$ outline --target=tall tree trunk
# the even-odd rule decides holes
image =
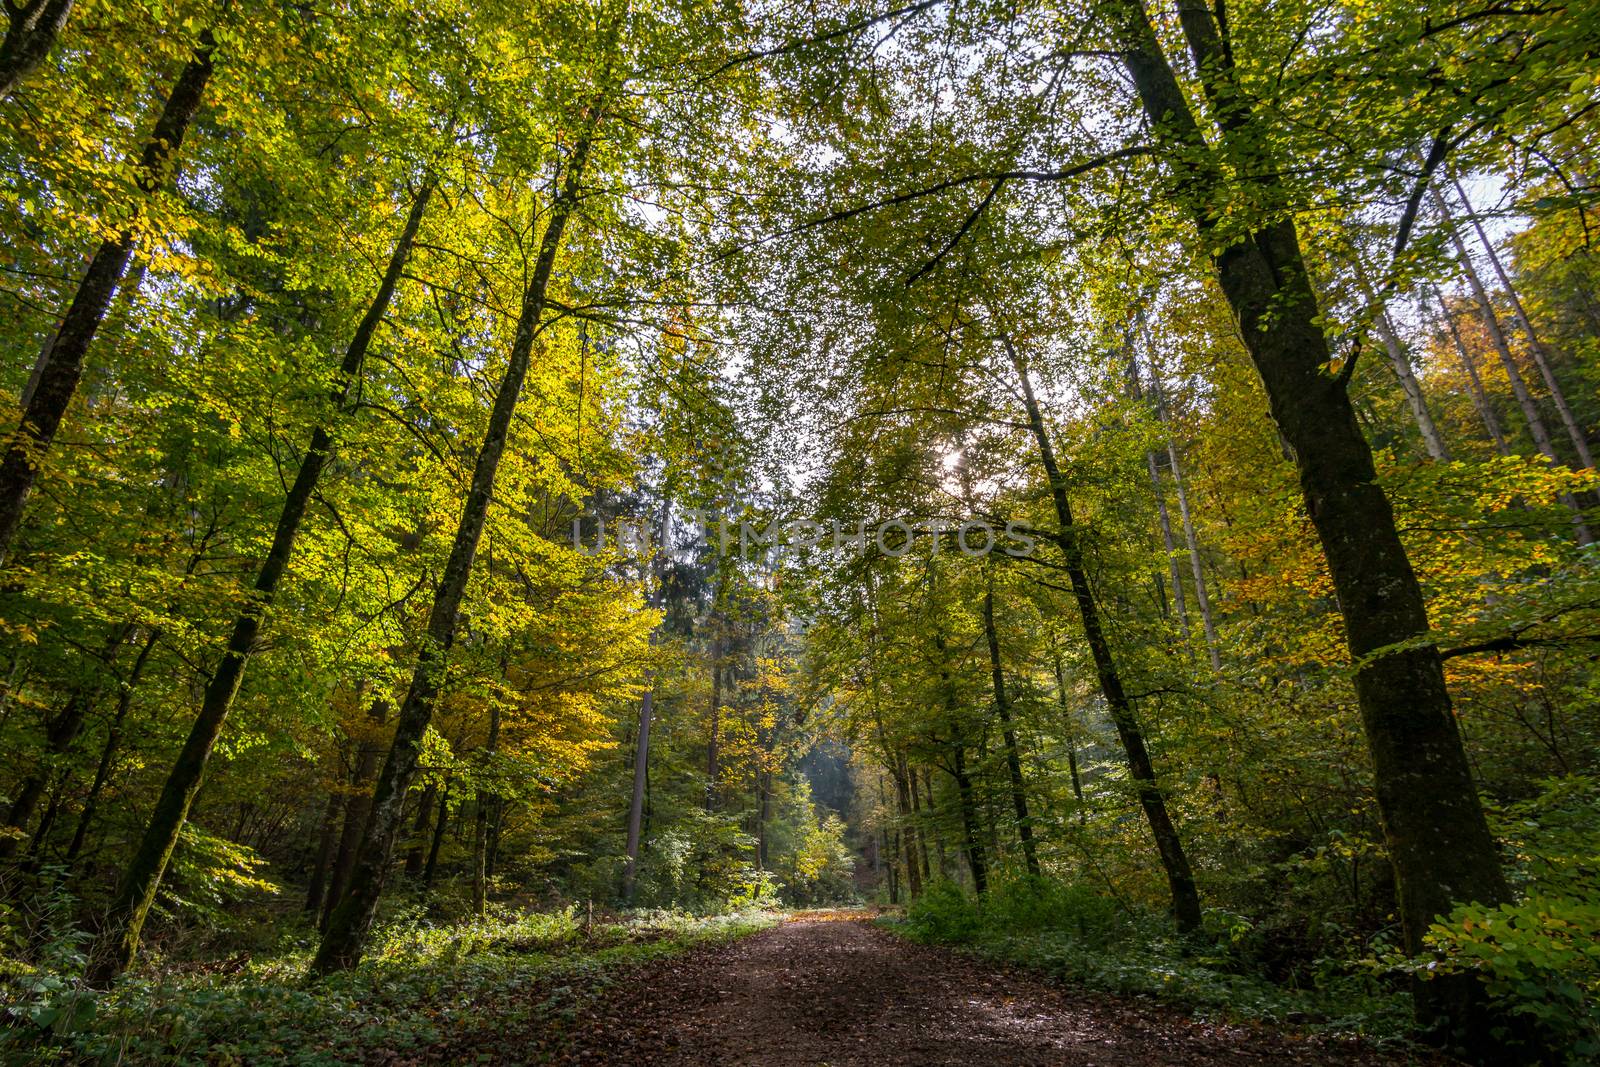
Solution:
[[[422,883],[424,890],[431,888],[435,878],[438,861],[449,820],[449,794],[450,782],[447,778],[439,792],[437,813],[432,837],[422,875]]]
[[[1160,463],[1155,449],[1146,451],[1146,465],[1157,510],[1158,522],[1168,568],[1168,577],[1173,593],[1173,603],[1186,643],[1190,640],[1192,633],[1187,610],[1186,595],[1177,558],[1176,544],[1165,492],[1160,475]],[[1139,362],[1135,351],[1130,342],[1129,349],[1128,372],[1130,389],[1133,399],[1142,403],[1144,392],[1141,384]],[[1164,597],[1160,606],[1163,617],[1167,616]]]
[[[55,773],[59,760],[79,734],[90,705],[89,683],[85,681],[74,689],[59,712],[52,716],[46,726],[46,746],[40,762],[21,783],[5,817],[5,823],[14,833],[0,838],[0,861],[14,856],[24,840],[28,839],[27,828]]]
[[[716,810],[718,789],[720,729],[723,679],[722,659],[724,654],[724,643],[719,633],[712,646],[712,687],[709,711],[707,774],[705,808],[708,813]]]
[[[1187,610],[1186,595],[1178,562],[1176,544],[1166,498],[1159,471],[1159,464],[1156,452],[1152,450],[1146,453],[1147,468],[1157,509],[1159,527],[1168,568],[1168,576],[1173,594],[1173,605],[1187,644],[1192,633]]]
[[[769,837],[768,832],[772,794],[771,771],[764,766],[757,774],[758,785],[757,826],[757,851],[758,869],[765,871],[769,866]]]
[[[36,385],[25,406],[21,424],[11,438],[0,461],[0,564],[8,557],[41,462],[50,447],[82,377],[84,358],[130,261],[136,241],[137,227],[131,223],[114,236],[103,241],[95,252],[62,321],[41,358]],[[136,166],[136,183],[143,196],[153,196],[173,178],[178,151],[211,74],[214,43],[209,29],[201,34],[199,46],[178,77]]]
[[[126,678],[120,684],[116,710],[111,721],[94,777],[65,856],[65,862],[70,865],[76,860],[86,842],[88,830],[96,817],[99,799],[110,776],[116,755],[120,747],[124,725],[132,703],[133,693],[138,685],[150,656],[163,633],[160,629],[151,629]]]
[[[1052,661],[1057,685],[1059,706],[1061,713],[1066,744],[1071,787],[1077,807],[1077,813],[1080,824],[1086,822],[1083,791],[1076,750],[1077,725],[1070,706],[1064,680],[1063,664],[1059,652],[1052,652]]]
[[[1407,353],[1386,307],[1380,309],[1374,323],[1396,377],[1428,454],[1435,461],[1448,462],[1451,457],[1442,435],[1438,429]],[[1379,299],[1362,259],[1358,256],[1351,261],[1356,280],[1362,293],[1369,303],[1375,303]]]
[[[1180,932],[1196,931],[1203,923],[1200,902],[1188,857],[1166,806],[1165,791],[1161,788],[1133,707],[1125,691],[1103,626],[1099,604],[1095,600],[1063,477],[1056,462],[1054,451],[1031,385],[1026,365],[1008,337],[1003,339],[1020,384],[1029,426],[1046,476],[1057,518],[1058,530],[1056,536],[1096,671],[1097,679],[1121,743],[1168,882],[1174,920]]]
[[[922,804],[917,784],[915,767],[902,755],[901,762],[902,770],[908,784],[912,823],[915,830],[921,885],[931,884],[933,878],[929,859],[928,834],[922,818]]]
[[[957,786],[959,807],[963,828],[964,847],[975,892],[981,896],[987,892],[987,864],[980,836],[979,820],[973,784],[966,768],[964,742],[958,737],[952,744],[952,763],[950,772]]]
[[[645,797],[650,749],[650,733],[653,715],[653,672],[647,672],[644,692],[640,700],[638,723],[635,740],[633,779],[626,833],[625,858],[622,892],[624,903],[631,906],[634,900],[642,834]]]
[[[290,562],[299,528],[336,444],[327,426],[316,427],[279,515],[270,547],[258,571],[249,601],[236,617],[222,658],[204,690],[201,709],[165,783],[143,837],[129,865],[94,948],[86,980],[95,985],[107,985],[125,970],[136,954],[142,927],[203,778],[209,758],[237,695],[267,613]],[[413,245],[433,188],[431,180],[417,194],[377,292],[353,335],[330,395],[335,415],[343,411],[370,344],[388,308]]]
[[[492,498],[497,470],[506,447],[518,399],[530,365],[534,339],[542,321],[548,286],[566,226],[574,210],[590,153],[593,125],[575,145],[564,186],[554,201],[529,286],[525,293],[508,362],[474,468],[472,481],[448,560],[440,579],[408,691],[397,718],[396,733],[374,793],[372,817],[348,895],[335,909],[311,968],[317,976],[354,966],[359,960],[380,897],[394,843],[400,829],[404,801],[416,769],[422,738],[431,720],[447,658],[456,637],[461,605]]]
[[[421,875],[439,789],[436,783],[429,781],[419,800],[417,814],[403,868],[405,876],[414,882]]]
[[[376,736],[364,736],[358,742],[345,803],[343,822],[324,900],[321,924],[325,926],[332,911],[343,897],[351,878],[371,811],[371,799],[374,779],[383,750],[381,739]],[[367,714],[369,730],[375,731],[387,721],[390,709],[388,698],[380,696],[371,701]]]
[[[482,918],[487,911],[487,896],[490,807],[496,802],[493,790],[486,790],[480,786],[477,796],[474,831],[473,886],[473,907],[475,916]],[[484,754],[489,779],[494,773],[492,766],[497,752],[500,723],[500,711],[498,702],[491,701],[489,729]]]
[[[1221,669],[1218,638],[1196,532],[1192,517],[1180,458],[1165,401],[1164,386],[1152,357],[1151,377],[1157,415],[1167,435],[1166,449],[1194,584],[1196,602],[1201,615],[1209,660],[1214,672]]]
[[[933,777],[931,769],[924,769],[922,776],[922,782],[929,814],[927,823],[934,846],[939,880],[947,878],[949,868],[944,835],[940,828],[938,808],[933,788]],[[916,788],[916,774],[913,768],[912,786]]]
[[[1014,813],[1027,869],[1030,876],[1038,877],[1041,873],[1026,796],[1018,744],[1005,685],[1001,651],[995,619],[993,580],[991,572],[985,594],[983,617],[990,662],[992,683],[996,710],[1001,724]]]
[[[11,96],[27,76],[45,59],[64,26],[73,6],[72,0],[12,0],[5,5],[8,23],[4,39],[0,43],[0,101]]]
[[[1275,423],[1294,451],[1306,506],[1327,557],[1356,671],[1356,688],[1375,771],[1375,790],[1397,882],[1406,948],[1419,953],[1427,926],[1462,900],[1495,905],[1509,898],[1495,843],[1489,833],[1445,685],[1438,648],[1412,644],[1430,630],[1423,595],[1397,531],[1389,501],[1378,484],[1371,452],[1353,413],[1343,376],[1329,372],[1332,359],[1292,222],[1285,216],[1240,239],[1220,240],[1214,268],[1263,383]],[[1119,3],[1123,57],[1147,115],[1174,152],[1174,166],[1203,242],[1212,237],[1225,187],[1209,147],[1139,0]],[[1179,14],[1225,142],[1242,128],[1256,145],[1248,95],[1237,92],[1208,7],[1187,4]],[[1455,1008],[1457,1020],[1477,983],[1422,983],[1418,1014],[1429,1023]],[[1261,167],[1257,185],[1269,198],[1277,193],[1270,165]]]
[[[1435,287],[1429,286],[1440,310],[1444,325],[1466,373],[1474,405],[1499,455],[1510,456],[1512,452],[1482,383],[1475,358],[1462,338],[1453,313],[1440,290]]]
[[[1582,466],[1591,469],[1595,465],[1586,435],[1572,412],[1546,351],[1519,296],[1492,242],[1485,231],[1465,190],[1457,179],[1452,182],[1466,212],[1466,216],[1472,225],[1505,292],[1518,322],[1528,340],[1530,353],[1545,383]]]
[[[917,860],[917,835],[913,821],[913,805],[903,757],[897,755],[891,758],[891,774],[895,789],[897,805],[900,816],[901,828],[899,834],[903,847],[906,866],[908,896],[913,900],[921,896],[923,888],[922,873]]]
[[[341,791],[330,791],[318,838],[317,850],[308,881],[307,895],[302,910],[320,924],[324,901],[327,895],[329,869],[333,859],[335,842],[346,797]]]
[[[134,623],[119,625],[108,637],[99,656],[91,656],[96,665],[90,668],[91,676],[81,679],[60,711],[46,722],[45,746],[40,763],[21,784],[5,818],[5,825],[18,832],[0,839],[0,861],[14,855],[25,830],[56,771],[57,767],[80,735],[98,693],[98,666],[114,662],[118,649],[133,631]]]
[[[1495,348],[1538,450],[1553,467],[1563,465],[1535,400],[1526,384],[1501,326],[1491,298],[1441,196],[1435,191],[1434,197],[1469,285],[1479,306],[1481,318]],[[1573,522],[1578,543],[1583,546],[1593,543],[1594,538],[1583,516],[1580,504],[1570,493],[1562,493],[1559,500],[1575,514]]]
[[[646,670],[634,742],[632,788],[627,822],[622,894],[624,904],[631,906],[634,900],[640,852],[644,834],[649,779],[650,735],[654,709],[654,671]],[[670,496],[663,494],[659,539],[663,554],[670,549],[671,540],[672,502]],[[653,606],[663,607],[664,587],[658,574],[658,586],[652,597]],[[653,648],[658,635],[652,632],[649,645]]]

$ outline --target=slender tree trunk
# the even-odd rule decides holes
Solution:
[[[1530,353],[1545,383],[1582,466],[1591,469],[1595,465],[1586,435],[1572,412],[1544,347],[1521,300],[1492,242],[1489,238],[1475,212],[1466,191],[1457,180],[1453,180],[1454,187],[1465,209],[1466,213],[1510,302],[1518,322],[1528,340]]]
[[[1391,367],[1400,386],[1429,456],[1436,461],[1447,462],[1452,458],[1433,417],[1412,365],[1386,307],[1379,312],[1374,325],[1385,348]],[[1357,283],[1368,302],[1377,302],[1378,296],[1360,256],[1351,261]]]
[[[1080,824],[1086,821],[1083,791],[1077,757],[1076,742],[1077,731],[1075,719],[1071,710],[1065,686],[1063,664],[1059,652],[1053,652],[1052,661],[1057,684],[1059,705],[1062,716],[1064,736],[1066,743],[1071,786],[1077,806],[1077,813]]]
[[[316,427],[278,518],[272,542],[257,574],[249,601],[236,617],[222,658],[204,691],[202,706],[174,766],[165,783],[149,823],[129,865],[94,948],[86,978],[92,985],[106,986],[126,969],[136,954],[143,924],[200,785],[213,749],[237,695],[264,620],[290,562],[299,528],[335,446],[333,435],[326,427]],[[335,415],[343,410],[372,339],[387,310],[416,237],[433,188],[431,181],[417,194],[374,299],[357,328],[346,351],[331,397]]]
[[[32,873],[36,873],[41,869],[43,860],[43,850],[58,816],[65,791],[70,781],[69,769],[63,766],[54,774],[54,785],[50,792],[50,798],[38,827],[30,838],[26,856],[25,869]]]
[[[474,832],[473,901],[474,914],[481,919],[486,914],[487,906],[488,857],[489,843],[489,818],[490,808],[495,801],[493,792],[480,788],[477,797]],[[492,765],[497,752],[500,723],[500,711],[498,703],[490,702],[490,720],[485,755],[491,779],[493,775]]]
[[[42,357],[36,385],[25,406],[21,424],[11,438],[0,461],[0,564],[8,557],[41,461],[50,448],[82,377],[84,358],[130,261],[136,241],[136,226],[131,225],[103,241],[93,256],[65,316]],[[172,179],[178,151],[212,72],[213,41],[209,29],[201,34],[200,44],[178,78],[136,166],[136,182],[143,196],[152,196]],[[46,0],[47,8],[61,0]],[[0,85],[6,74],[0,67]]]
[[[160,629],[152,629],[127,675],[120,685],[117,706],[108,730],[94,777],[65,857],[66,864],[74,863],[86,842],[88,830],[96,816],[99,799],[110,776],[116,754],[120,747],[124,725],[132,703],[133,693],[138,685],[150,656],[162,633]]]
[[[425,788],[418,804],[417,816],[412,830],[411,843],[408,849],[403,870],[406,877],[414,882],[421,875],[435,807],[437,802],[439,789],[436,783],[430,782]]]
[[[45,59],[69,17],[74,0],[12,0],[6,4],[8,24],[4,39],[0,43],[0,101],[11,96],[27,76]]]
[[[925,886],[931,883],[933,878],[929,860],[928,833],[922,819],[922,805],[917,784],[916,770],[903,755],[901,761],[903,774],[907,780],[911,810],[912,824],[915,830],[921,884]]]
[[[80,735],[97,695],[99,664],[113,662],[119,648],[133,630],[133,623],[118,626],[107,638],[99,655],[91,657],[96,665],[89,668],[89,676],[81,679],[60,711],[46,722],[44,750],[40,762],[20,785],[5,818],[5,824],[18,833],[0,838],[0,861],[15,854],[26,829],[59,764]]]
[[[1495,348],[1538,450],[1553,467],[1563,465],[1535,400],[1527,386],[1501,327],[1490,296],[1478,275],[1476,267],[1450,215],[1448,207],[1441,196],[1434,192],[1435,203],[1442,216],[1466,278],[1478,304],[1483,323]],[[1578,543],[1583,546],[1593,543],[1593,535],[1584,519],[1580,505],[1570,493],[1562,493],[1559,500],[1574,513],[1574,526]]]
[[[897,851],[891,841],[889,830],[885,828],[880,828],[880,838],[879,855],[887,858],[887,868],[889,901],[891,905],[899,905],[899,889]]]
[[[1101,690],[1128,761],[1131,776],[1138,785],[1140,803],[1150,827],[1168,881],[1174,920],[1180,932],[1188,933],[1202,926],[1202,910],[1190,863],[1169,812],[1132,703],[1127,696],[1103,626],[1099,605],[1094,597],[1065,485],[1023,360],[1008,338],[1004,340],[1020,383],[1029,424],[1049,486],[1059,528],[1055,538],[1061,550]]]
[[[644,692],[640,701],[638,726],[635,742],[633,783],[627,824],[626,855],[623,877],[623,901],[631,907],[634,899],[642,833],[644,807],[650,747],[650,732],[653,715],[653,672],[647,672]]]
[[[1475,358],[1465,343],[1457,326],[1454,315],[1440,290],[1430,286],[1449,336],[1464,368],[1474,404],[1499,456],[1510,456],[1512,452],[1482,383]]]
[[[396,734],[375,790],[372,817],[349,893],[335,910],[311,968],[317,976],[354,966],[359,960],[381,894],[389,859],[399,830],[404,803],[440,689],[445,661],[456,638],[460,609],[493,494],[495,480],[532,355],[533,341],[542,321],[548,286],[566,227],[576,205],[592,142],[592,128],[575,145],[564,187],[553,203],[531,281],[526,291],[506,369],[475,464],[472,481],[448,561],[441,576],[409,688],[397,719]]]
[[[1038,877],[1041,873],[1025,791],[1020,755],[1005,684],[1000,645],[995,618],[993,579],[991,573],[985,595],[983,617],[990,662],[992,683],[996,710],[1001,723],[1014,812],[1027,870],[1030,876]]]
[[[330,791],[318,838],[317,851],[308,882],[307,896],[302,909],[315,921],[320,922],[328,881],[329,867],[333,860],[334,846],[345,799],[344,793]]]
[[[432,837],[422,875],[422,883],[424,890],[431,888],[434,882],[438,861],[449,820],[449,791],[450,783],[448,778],[439,791],[438,808]]]
[[[506,814],[510,806],[505,798],[497,796],[492,804],[486,860],[486,874],[491,880],[496,874],[499,851]]]
[[[979,830],[979,819],[973,785],[966,768],[964,743],[958,738],[952,745],[952,761],[951,774],[957,785],[959,806],[962,820],[965,851],[976,894],[983,896],[987,890],[987,865]]]
[[[1294,452],[1309,516],[1319,534],[1343,615],[1367,740],[1374,762],[1375,789],[1398,888],[1407,950],[1420,953],[1428,924],[1462,900],[1495,905],[1510,898],[1470,771],[1436,646],[1412,644],[1430,630],[1423,595],[1397,531],[1389,501],[1377,482],[1371,451],[1354,417],[1343,377],[1329,372],[1332,359],[1292,222],[1283,217],[1238,240],[1230,239],[1215,258],[1215,270],[1267,394],[1274,421]],[[1150,120],[1174,151],[1173,163],[1203,242],[1212,236],[1224,187],[1207,143],[1139,0],[1119,3],[1124,60]],[[1255,144],[1247,95],[1237,92],[1208,7],[1187,4],[1179,13],[1224,141],[1242,129]],[[1453,1012],[1458,1023],[1477,982],[1421,984],[1418,1008],[1425,1023]],[[1269,197],[1277,193],[1270,165],[1256,184]]]
[[[1187,609],[1186,597],[1176,552],[1176,544],[1165,492],[1160,475],[1160,465],[1156,450],[1146,451],[1146,465],[1157,510],[1158,522],[1168,568],[1168,576],[1173,593],[1173,605],[1187,644],[1192,634]],[[1140,382],[1140,369],[1136,353],[1130,342],[1128,368],[1130,389],[1135,400],[1143,402],[1144,392]],[[1164,598],[1161,606],[1163,617],[1167,614]]]
[[[1193,578],[1197,606],[1201,614],[1209,661],[1214,671],[1220,671],[1219,639],[1215,625],[1204,568],[1183,475],[1182,465],[1170,422],[1164,396],[1164,386],[1152,361],[1152,382],[1157,414],[1167,434],[1167,453]]]
[[[771,771],[764,768],[758,772],[757,841],[757,851],[758,869],[765,871],[769,866],[769,843],[768,830],[770,819],[770,810],[772,794],[771,781]]]
[[[342,899],[351,878],[370,814],[372,789],[383,747],[379,736],[365,736],[359,741],[350,776],[349,789],[344,806],[344,819],[324,901],[321,922],[324,927],[332,911]],[[371,701],[367,715],[369,730],[375,732],[387,721],[390,709],[389,700],[380,696]]]
[[[913,901],[921,895],[923,887],[921,873],[917,863],[917,837],[912,819],[913,806],[903,758],[897,755],[890,758],[892,775],[902,827],[899,834],[903,847],[906,866],[908,895]]]
[[[712,687],[709,714],[707,773],[705,808],[708,812],[716,810],[718,793],[720,728],[723,678],[722,660],[724,653],[724,641],[719,633],[712,646]]]
[[[1173,594],[1173,605],[1187,644],[1192,631],[1187,610],[1186,595],[1177,558],[1176,544],[1165,494],[1159,472],[1159,464],[1156,452],[1152,450],[1146,453],[1147,468],[1157,509],[1158,521],[1168,568],[1168,576]]]
[[[933,776],[931,770],[924,770],[922,777],[929,819],[928,825],[933,839],[939,880],[947,878],[949,867],[944,836],[940,828],[938,808],[933,789]],[[914,771],[912,785],[916,787],[916,777]]]
[[[89,681],[85,681],[73,690],[63,708],[50,719],[46,726],[46,746],[40,762],[21,783],[5,817],[5,825],[13,830],[13,834],[0,838],[0,860],[8,859],[16,854],[23,840],[27,837],[26,830],[49,787],[60,757],[64,755],[78,735],[87,716],[90,703]]]
[[[1377,317],[1375,325],[1425,446],[1430,457],[1436,461],[1449,462],[1449,452],[1427,405],[1425,396],[1386,308]]]

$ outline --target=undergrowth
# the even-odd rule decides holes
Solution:
[[[310,1065],[452,1058],[441,1047],[516,1039],[517,1033],[555,1034],[579,1017],[581,1006],[633,966],[697,944],[740,937],[776,921],[770,913],[748,912],[704,918],[669,912],[638,913],[623,920],[586,925],[571,908],[554,914],[499,912],[485,919],[450,925],[431,924],[419,910],[391,920],[359,967],[314,983],[306,980],[309,946],[245,965],[235,974],[157,970],[132,975],[105,995],[68,981],[32,982],[27,972],[8,975],[3,987],[8,1026],[0,1031],[0,1060],[8,1064],[88,1063],[153,1064],[273,1063]]]
[[[1177,936],[1166,917],[1129,911],[1113,900],[1085,888],[1025,878],[997,885],[981,903],[948,881],[933,886],[910,906],[903,918],[884,919],[890,927],[923,942],[959,946],[988,959],[1018,964],[1101,992],[1154,997],[1203,1015],[1294,1024],[1332,1033],[1362,1036],[1379,1044],[1402,1041],[1410,1025],[1410,998],[1362,969],[1328,961],[1313,984],[1292,988],[1269,980],[1251,958],[1248,930],[1221,913],[1212,914],[1206,935],[1187,940]]]

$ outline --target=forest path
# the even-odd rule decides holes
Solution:
[[[1351,1044],[1322,1044],[1263,1028],[1198,1022],[1170,1008],[1143,1001],[1069,990],[950,951],[916,944],[867,922],[865,913],[802,915],[753,936],[657,961],[612,990],[579,1029],[564,1062],[822,1067],[910,1065],[1117,1067],[1136,1065],[1253,1064],[1395,1064],[1406,1061]]]

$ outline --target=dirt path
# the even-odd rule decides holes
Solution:
[[[941,949],[919,946],[850,915],[797,919],[745,939],[659,961],[603,999],[576,1030],[567,1063],[692,1064],[698,1067],[745,1064],[773,1067],[843,1067],[849,1065],[953,1065],[991,1067],[1028,1064],[1106,1067],[1213,1064],[1397,1064],[1405,1061],[1351,1045],[1316,1044],[1271,1030],[1196,1022],[1170,1009],[1141,1001],[1069,991]]]

